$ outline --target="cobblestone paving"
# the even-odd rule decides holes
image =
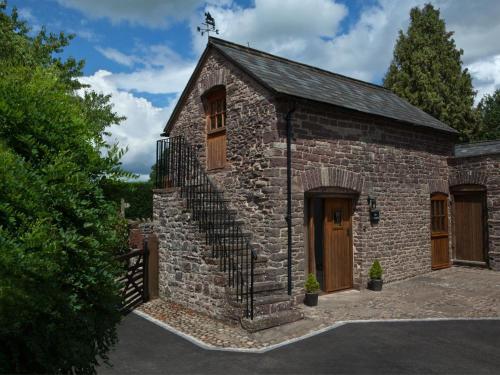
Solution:
[[[385,285],[382,292],[374,292],[364,289],[360,291],[354,290],[320,296],[318,306],[313,308],[304,306],[299,306],[305,317],[300,321],[250,334],[237,325],[230,325],[164,300],[155,300],[143,305],[138,309],[151,316],[166,323],[182,332],[208,344],[218,347],[245,348],[262,348],[304,335],[329,326],[340,321],[357,320],[404,319],[500,317],[500,272],[474,268],[452,267],[452,268],[436,271],[410,279]]]

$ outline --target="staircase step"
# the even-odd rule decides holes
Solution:
[[[254,284],[253,288],[254,294],[275,291],[280,290],[284,290],[286,286],[284,284],[273,281],[257,281],[259,282],[254,282]],[[231,288],[230,293],[233,294],[237,294],[238,292],[239,291],[235,288]],[[243,295],[247,294],[246,293],[246,288],[245,286]],[[288,299],[288,294],[286,299],[287,301]],[[258,295],[256,298],[259,297]]]
[[[225,248],[222,241],[221,245],[215,244],[208,245],[204,251],[204,256],[216,257],[220,257],[224,255],[224,249],[228,257],[231,256],[231,258],[246,259],[247,255],[246,257],[247,251],[250,256],[251,247],[246,245],[245,241],[237,243],[235,242],[233,247],[227,242]],[[257,254],[257,259],[266,258],[262,261],[266,261],[269,259],[266,256]]]
[[[220,235],[224,236],[231,235],[238,235],[240,234],[249,235],[252,233],[245,231],[244,231],[239,227],[219,228],[215,228],[215,227],[210,231],[215,235]]]
[[[201,183],[194,181],[189,181],[189,179],[183,187],[183,189],[188,190],[201,191],[208,192],[213,193],[211,192],[217,191],[221,193],[223,192],[223,189],[219,188],[216,190],[211,189],[207,183]]]
[[[204,224],[203,225],[208,228],[210,224],[213,228],[220,229],[224,229],[228,230],[232,226],[240,227],[244,225],[244,221],[241,219],[232,218],[228,218],[223,216],[220,216],[213,220]]]
[[[232,243],[238,243],[242,246],[246,244],[240,240],[238,242],[238,239],[248,239],[252,237],[252,233],[246,232],[233,232],[235,233],[228,231],[220,231],[210,235],[209,233],[209,240],[213,242],[215,242],[220,239],[221,243],[217,245],[223,247],[223,243],[225,238],[227,243],[229,241],[235,241]]]
[[[244,329],[250,332],[255,332],[269,328],[297,321],[303,318],[303,314],[299,311],[294,309],[289,309],[262,316],[256,316],[253,320],[246,318],[242,318],[240,322]]]
[[[208,217],[213,214],[215,216],[224,216],[232,218],[234,217],[232,216],[237,214],[237,210],[224,208],[225,209],[219,209],[197,208],[193,213],[194,216],[199,215],[197,216],[204,215]]]
[[[287,295],[289,294],[282,293],[281,294],[277,294],[264,296],[255,296],[254,299],[254,306],[270,305],[271,304],[282,302],[286,302],[290,301],[290,296]]]
[[[197,196],[194,197],[190,199],[190,201],[191,204],[207,203],[224,205],[230,203],[230,200],[226,199],[221,199],[217,197],[205,198]]]
[[[212,255],[212,251],[204,251],[203,254],[205,258],[205,262],[209,264],[219,264],[221,261],[221,257],[213,257]],[[254,270],[265,264],[268,260],[268,258],[264,256],[257,256],[257,257],[254,261]],[[246,262],[244,257],[243,259],[239,259],[244,268],[246,269]],[[225,262],[229,262],[229,258],[225,260],[227,261]],[[250,264],[249,267],[250,269]],[[264,273],[266,272],[261,272]]]

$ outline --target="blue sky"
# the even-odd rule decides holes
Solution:
[[[8,0],[9,6],[16,6],[36,32],[44,24],[49,31],[75,33],[76,37],[63,54],[86,60],[83,80],[95,90],[111,95],[115,111],[128,118],[121,126],[111,128],[112,140],[130,149],[123,160],[124,167],[146,178],[150,167],[154,162],[154,142],[159,136],[206,43],[206,38],[196,33],[196,27],[203,19],[203,12],[210,10],[220,31],[219,37],[313,65],[379,84],[390,62],[398,30],[407,28],[409,9],[429,1],[405,0],[267,0],[243,1],[219,0],[200,1],[195,0]],[[469,1],[461,0],[434,0],[434,5],[440,8],[449,30],[454,30],[457,46],[464,50],[463,62],[472,74],[478,98],[500,87],[500,21],[500,2],[496,0]]]

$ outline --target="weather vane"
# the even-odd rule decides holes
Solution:
[[[214,19],[209,12],[205,12],[205,22],[201,24],[203,25],[202,27],[198,26],[197,31],[201,33],[202,37],[206,32],[208,36],[210,32],[215,32],[215,34],[219,34],[219,30],[217,29],[216,28]]]

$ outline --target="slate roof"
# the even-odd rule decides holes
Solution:
[[[384,87],[351,78],[276,56],[260,51],[213,37],[209,37],[207,48],[205,52],[212,47],[258,82],[275,94],[281,94],[329,104],[370,114],[377,115],[411,124],[428,128],[456,135],[457,131],[404,100]],[[176,106],[165,129],[167,133],[178,110]],[[199,67],[200,63],[195,70],[191,79],[195,76]],[[183,98],[184,94],[180,96],[178,107]]]
[[[455,146],[455,157],[465,157],[478,156],[492,154],[500,154],[500,140],[495,140],[493,141],[481,142],[473,143],[459,144]]]

